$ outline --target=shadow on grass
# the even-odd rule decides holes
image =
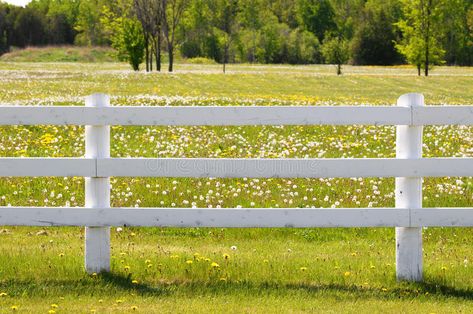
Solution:
[[[324,284],[308,283],[287,283],[265,282],[256,283],[251,281],[237,282],[212,282],[194,281],[171,283],[161,283],[154,286],[143,283],[133,284],[130,278],[119,274],[109,273],[103,273],[100,278],[108,285],[112,285],[121,290],[129,290],[145,296],[158,296],[171,295],[178,291],[183,294],[230,294],[233,292],[235,294],[239,293],[257,295],[283,294],[290,292],[299,291],[310,294],[327,293],[350,295],[357,298],[379,298],[383,299],[402,298],[410,298],[428,294],[434,297],[444,297],[461,299],[466,300],[473,300],[473,289],[466,289],[453,287],[445,284],[443,278],[429,278],[420,283],[402,283],[394,288],[384,291],[380,288],[376,288],[335,283]]]
[[[31,295],[37,296],[69,293],[77,295],[112,295],[125,292],[147,297],[160,297],[180,295],[181,296],[224,295],[264,296],[277,296],[292,295],[299,292],[315,297],[319,294],[326,296],[331,294],[348,299],[376,299],[387,300],[412,299],[421,296],[443,298],[455,298],[461,300],[473,300],[473,288],[458,288],[444,284],[444,278],[428,278],[422,283],[399,283],[386,291],[379,287],[371,287],[338,283],[282,282],[261,282],[243,281],[235,282],[207,281],[191,280],[184,282],[159,282],[150,284],[143,282],[133,283],[130,276],[113,273],[103,273],[93,280],[53,280],[37,281],[33,280],[23,281],[12,279],[0,282],[0,289],[8,289],[12,295]]]

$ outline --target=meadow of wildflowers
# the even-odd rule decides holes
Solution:
[[[217,311],[240,312],[314,311],[318,309],[349,312],[385,307],[387,311],[410,311],[419,307],[428,312],[471,311],[473,295],[473,248],[473,232],[469,229],[427,228],[424,232],[425,284],[395,283],[394,233],[392,229],[240,229],[112,228],[112,273],[86,275],[83,270],[83,230],[79,228],[0,227],[0,312],[84,312]],[[112,94],[112,105],[178,106],[233,105],[360,105],[393,104],[403,92],[424,92],[427,104],[473,104],[473,73],[470,69],[438,68],[437,74],[427,79],[412,76],[410,68],[347,67],[345,77],[335,77],[327,66],[235,66],[233,72],[223,76],[215,66],[182,65],[176,75],[126,72],[126,66],[115,64],[38,64],[0,63],[0,104],[61,105],[83,105],[84,97],[94,91]],[[305,158],[394,157],[395,127],[353,126],[336,127],[326,126],[164,127],[115,127],[111,128],[111,156],[116,157],[223,157]],[[394,207],[394,179],[379,178],[321,179],[245,179],[112,178],[111,206],[144,207],[292,207],[297,208]],[[77,126],[12,126],[0,128],[0,157],[45,156],[81,157],[84,153],[84,128]],[[1,178],[0,183],[0,206],[84,206],[84,180],[80,178]],[[424,129],[424,157],[473,157],[473,128],[460,126],[429,126]],[[471,178],[430,178],[424,180],[424,207],[473,207],[473,182]]]

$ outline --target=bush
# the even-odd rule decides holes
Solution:
[[[216,61],[208,58],[202,57],[196,57],[194,58],[190,58],[185,60],[186,63],[193,64],[216,64]]]
[[[321,59],[320,44],[318,39],[313,33],[298,29],[294,29],[291,33],[289,37],[288,44],[288,54],[287,58],[288,63],[295,64],[309,64],[320,63]]]
[[[348,61],[349,57],[348,42],[344,39],[340,37],[327,37],[324,41],[322,48],[322,53],[325,59],[325,63],[333,64],[337,65],[337,75],[341,75],[341,65],[346,63]]]

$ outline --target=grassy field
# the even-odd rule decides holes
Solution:
[[[16,49],[10,52],[0,56],[0,61],[7,62],[83,62],[89,63],[90,62],[113,62],[116,60],[115,55],[116,53],[113,49],[105,47],[87,47],[65,46],[47,46],[45,47],[30,47],[23,49]]]
[[[112,273],[88,276],[83,269],[83,228],[53,228],[1,227],[0,234],[0,314],[13,311],[38,313],[131,312],[244,312],[257,313],[280,312],[411,312],[424,313],[471,312],[473,308],[473,232],[469,229],[428,228],[424,230],[425,283],[420,284],[397,283],[395,279],[394,230],[386,228],[356,229],[218,229],[134,228],[112,229]],[[407,67],[345,67],[345,76],[336,77],[332,66],[265,66],[247,65],[229,66],[230,72],[223,76],[219,65],[178,64],[176,73],[132,73],[125,64],[22,63],[0,62],[0,103],[56,105],[82,105],[86,95],[97,91],[112,94],[112,105],[324,105],[395,104],[397,97],[406,92],[423,92],[428,104],[473,104],[473,69],[437,67],[430,78],[416,77],[414,69]],[[395,127],[297,127],[249,127],[112,127],[112,156],[153,157],[394,157]],[[214,207],[394,207],[394,180],[377,178],[357,179],[176,179],[112,178],[112,206]],[[82,156],[84,152],[83,127],[0,127],[0,156]],[[0,182],[0,206],[84,206],[83,178],[45,178],[23,179],[3,178]],[[473,156],[473,127],[425,127],[424,136],[424,156]],[[473,206],[473,178],[438,178],[424,180],[424,206]]]

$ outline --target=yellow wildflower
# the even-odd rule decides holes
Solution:
[[[212,262],[211,265],[212,268],[219,268],[220,267],[218,263],[214,262]]]
[[[347,270],[344,274],[345,277],[349,277],[351,274],[352,273],[348,271]]]

